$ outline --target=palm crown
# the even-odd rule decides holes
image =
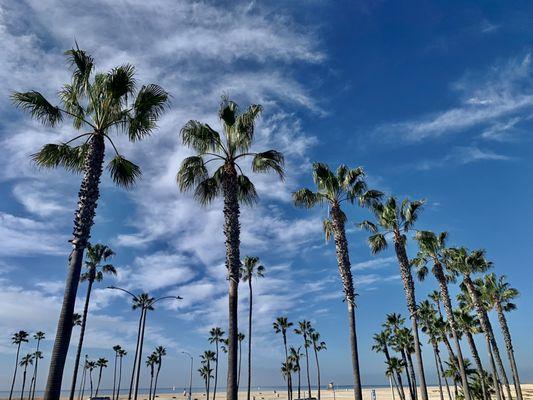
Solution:
[[[438,235],[429,231],[418,231],[415,236],[415,240],[418,242],[419,250],[416,257],[411,261],[417,268],[417,275],[420,280],[424,280],[428,273],[427,263],[432,262],[434,266],[447,266],[444,262],[446,258],[447,250],[446,246],[447,232],[443,232]],[[452,269],[446,269],[450,273],[446,275],[447,282],[453,282],[458,272]]]
[[[247,204],[255,202],[257,195],[254,185],[244,173],[238,162],[246,157],[252,157],[251,168],[253,172],[260,173],[275,171],[283,180],[284,174],[283,166],[284,158],[280,152],[273,150],[262,152],[254,152],[250,150],[254,139],[255,121],[261,113],[263,108],[259,105],[251,105],[244,112],[240,112],[237,104],[223,96],[219,111],[219,115],[223,131],[223,135],[211,128],[208,124],[193,120],[187,122],[180,132],[183,144],[194,150],[198,154],[187,158],[183,161],[177,175],[177,181],[181,191],[194,189],[196,198],[203,204],[207,204],[222,194],[224,182],[231,176],[235,176],[238,201]],[[213,162],[220,164],[210,176],[207,165]]]
[[[260,264],[259,258],[254,256],[250,257],[251,256],[245,256],[241,266],[241,276],[242,280],[246,282],[246,281],[250,280],[254,277],[264,277],[265,267]]]
[[[86,265],[87,271],[81,275],[81,280],[94,280],[99,282],[103,279],[103,275],[106,274],[116,275],[116,268],[111,264],[100,265],[116,254],[108,246],[100,244],[93,245],[89,244],[87,247],[87,254],[85,263]]]
[[[291,322],[289,322],[287,317],[277,317],[275,321],[274,323],[273,321],[273,328],[276,334],[282,332],[284,335],[288,328],[289,328],[294,324]]]
[[[95,136],[102,136],[110,142],[116,154],[107,167],[114,182],[120,186],[129,187],[141,173],[140,168],[123,157],[118,151],[109,134],[113,129],[126,134],[130,141],[138,141],[151,133],[165,108],[168,100],[168,94],[156,84],[143,85],[136,93],[135,69],[130,63],[117,67],[106,73],[94,73],[94,59],[87,53],[77,47],[65,52],[69,63],[73,70],[71,84],[65,84],[59,92],[60,105],[54,106],[38,91],[14,92],[11,97],[15,105],[28,112],[36,119],[46,125],[55,126],[65,118],[70,118],[76,130],[89,130],[64,143],[46,145],[32,157],[39,166],[52,168],[60,166],[77,173],[83,169],[90,139]],[[80,144],[70,145],[80,139],[87,139]]]
[[[12,335],[12,339],[11,339],[13,344],[20,344],[24,342],[28,342],[28,338],[29,334],[25,331],[22,330]]]
[[[519,291],[511,286],[506,280],[506,275],[498,276],[492,273],[485,276],[483,280],[483,284],[481,288],[483,298],[486,299],[490,306],[495,307],[493,306],[497,303],[501,304],[503,311],[511,311],[517,309],[517,305],[511,301],[519,296]]]

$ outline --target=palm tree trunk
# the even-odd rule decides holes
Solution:
[[[47,383],[44,395],[44,400],[56,400],[60,398],[63,374],[71,337],[73,325],[73,315],[83,259],[84,250],[89,240],[99,196],[99,185],[102,172],[105,148],[103,135],[97,134],[90,139],[88,153],[85,160],[84,168],[85,172],[78,195],[78,205],[74,220],[73,237],[71,241],[73,248],[69,258],[69,264],[62,306],[57,327],[55,340],[51,356]]]
[[[470,390],[468,384],[467,378],[464,366],[464,361],[457,333],[455,320],[453,314],[451,301],[448,290],[446,279],[440,262],[436,261],[434,265],[434,272],[439,284],[441,296],[449,325],[450,325],[452,337],[456,348],[457,360],[459,365],[459,369],[464,396],[466,400],[471,400]]]
[[[227,393],[226,400],[237,400],[238,396],[237,387],[237,358],[238,336],[238,293],[239,273],[241,264],[240,255],[240,227],[239,218],[240,212],[238,198],[237,173],[233,164],[226,164],[224,168],[226,177],[223,181],[224,205],[224,232],[226,239],[226,266],[228,271],[229,285],[228,308],[229,306],[228,320],[229,324],[228,329],[228,358],[227,381]],[[247,400],[250,400],[251,371],[250,367],[248,372],[249,376]],[[251,337],[249,337],[249,343],[251,343]]]
[[[95,396],[98,397],[98,393],[101,381],[103,366],[100,366],[99,373],[99,375],[96,389]]]
[[[241,369],[242,359],[242,342],[239,341],[238,344],[238,358],[239,356],[238,363],[238,367],[237,386],[237,392],[240,386]]]
[[[510,364],[515,388],[518,400],[522,400],[523,399],[519,376],[518,371],[516,364],[510,331],[508,327],[507,321],[500,302],[495,302],[495,308],[497,312],[499,322],[503,335]]]
[[[251,375],[252,365],[251,361],[252,351],[252,320],[253,300],[252,279],[251,275],[248,280],[249,290],[249,303],[248,326],[248,380],[247,395],[247,399],[250,400],[251,380]]]
[[[286,332],[284,329],[282,332],[283,337],[284,349],[286,358],[285,359],[286,364],[288,361],[288,356],[287,341]],[[288,390],[288,400],[292,400],[291,391],[292,382],[290,386],[288,381],[287,392]]]
[[[483,368],[479,354],[472,333],[467,329],[465,329],[465,334],[474,360],[476,365],[477,370],[479,375],[482,388],[482,392],[483,400],[487,400],[487,394],[485,384],[485,377]]]
[[[90,368],[89,372],[90,384],[90,396],[93,397],[93,384],[92,375],[92,371]]]
[[[134,360],[134,364],[133,364],[129,390],[128,400],[132,400],[133,388],[135,379],[137,363],[140,359],[138,354],[141,334],[142,324],[145,312],[144,307],[141,311],[138,326],[138,330]]]
[[[155,400],[156,394],[156,393],[158,382],[158,378],[161,368],[162,362],[162,358],[160,357],[159,359],[158,366],[155,378],[154,388],[153,393],[153,397]]]
[[[417,400],[418,398],[417,391],[417,387],[416,376],[414,370],[412,358],[408,350],[406,353],[407,357],[409,374],[411,375],[411,380],[413,391],[414,399]]]
[[[439,371],[439,361],[437,356],[438,350],[436,344],[433,344],[433,349],[435,362],[437,374],[439,390],[440,398],[440,400],[444,400],[444,395],[443,390],[441,377]]]
[[[400,349],[400,353],[403,361],[405,365],[405,371],[406,377],[408,384],[410,396],[411,400],[415,400],[415,396],[413,388],[413,384],[412,384],[410,371],[408,362],[404,349]]]
[[[401,399],[401,400],[405,400],[405,394],[402,381],[401,374],[398,370],[397,372],[398,386],[398,392]]]
[[[17,346],[16,358],[16,362],[13,377],[10,391],[9,400],[12,400],[12,396],[15,383],[16,379],[17,372],[18,368],[20,351],[21,342],[19,342]]]
[[[114,366],[113,383],[112,400],[115,400],[115,393],[116,383],[117,365],[118,353],[116,350],[115,352]]]
[[[216,350],[215,369],[214,385],[213,392],[213,400],[215,400],[216,396],[217,384],[218,372],[218,368],[219,350],[218,341],[217,339],[216,346]]]
[[[153,374],[153,366],[151,366],[151,376],[149,390],[149,400],[153,399],[152,398],[152,390],[154,377]]]
[[[394,239],[396,253],[400,268],[401,275],[410,316],[414,338],[414,342],[415,354],[417,362],[417,367],[420,380],[420,387],[422,400],[428,400],[428,395],[424,369],[418,329],[417,305],[416,300],[414,283],[411,271],[409,259],[408,259],[405,247],[405,240],[399,232],[395,232],[395,241]]]
[[[494,358],[490,341],[487,335],[486,334],[485,339],[487,348],[487,352],[491,366],[491,367],[493,374],[494,387],[497,400],[501,400],[502,398],[502,394],[500,382]]]
[[[143,307],[144,313],[139,346],[139,351],[137,369],[137,370],[134,395],[134,400],[137,400],[138,394],[139,385],[140,373],[141,362],[142,358],[142,354],[144,338],[146,322],[147,314],[147,309]]]
[[[210,389],[210,382],[211,378],[210,373],[210,364],[208,360],[207,367],[207,373],[208,373],[206,382],[206,399],[209,399]]]
[[[395,395],[393,385],[392,378],[394,377],[391,375],[393,374],[389,375],[389,382],[392,396],[392,400],[395,400]]]
[[[82,318],[80,333],[76,355],[72,380],[69,400],[73,400],[74,399],[76,384],[81,355],[82,350],[85,331],[90,298],[94,279],[92,277],[95,271],[90,271],[91,276],[88,281],[88,283],[85,301]]]
[[[452,348],[447,336],[446,332],[445,331],[442,338],[446,348],[447,348],[449,359],[452,364],[458,368],[457,363],[457,358]]]
[[[444,373],[444,371],[441,358],[440,357],[440,352],[437,346],[437,350],[436,354],[438,362],[438,367],[437,374],[441,373],[440,374],[440,376],[444,379],[447,392],[449,400],[453,400],[453,399],[448,381]]]
[[[344,222],[340,208],[338,204],[334,204],[331,209],[330,213],[332,221],[338,266],[348,309],[348,314],[350,334],[350,340],[352,356],[353,375],[354,383],[354,400],[362,400],[362,391],[359,364],[355,316],[355,293],[352,276],[348,248],[348,243],[346,238]]]
[[[314,347],[314,351],[316,364],[317,368],[317,378],[318,396],[318,400],[321,400],[321,393],[320,368],[319,364],[318,353],[316,349],[316,347]]]
[[[298,388],[297,386],[298,394],[298,399],[301,399],[301,370],[300,365],[298,360]]]
[[[482,329],[485,333],[493,351],[494,357],[504,384],[505,386],[508,398],[512,399],[510,388],[506,373],[504,368],[496,341],[494,335],[490,321],[480,299],[476,289],[469,275],[464,275],[464,282],[478,314]]]
[[[86,379],[86,372],[87,372],[86,368],[83,368],[82,377],[80,384],[78,395],[78,400],[80,400],[83,398],[85,385]]]
[[[23,380],[22,384],[20,400],[23,400],[24,394],[25,385],[26,381],[27,370],[27,366],[26,365],[23,371]]]
[[[34,400],[35,394],[35,390],[37,375],[38,363],[39,357],[38,357],[41,339],[37,340],[36,350],[35,355],[36,353],[34,369],[32,379],[30,385],[30,392],[29,399]]]
[[[116,400],[119,400],[121,384],[122,368],[122,356],[121,354],[119,361],[119,376],[117,385],[117,389]]]
[[[386,358],[387,365],[390,365],[390,360],[391,360],[389,351],[387,346],[385,344],[383,351]],[[394,369],[394,372],[396,375],[395,383],[397,381],[401,381],[401,379],[400,372],[396,369]],[[401,389],[402,393],[400,395],[400,400],[405,400],[405,394],[402,385]]]
[[[307,342],[307,338],[304,334],[304,338],[306,361],[306,371],[307,375],[308,391],[308,397],[310,400],[312,396],[311,389],[310,377],[309,366],[308,347],[306,344]]]

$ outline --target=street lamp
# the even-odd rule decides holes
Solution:
[[[190,360],[190,369],[189,388],[189,395],[188,400],[192,400],[192,384],[193,366],[193,356],[188,352],[184,351],[180,352],[182,353],[189,356]]]
[[[153,310],[153,305],[160,300],[169,299],[181,300],[183,298],[179,296],[165,296],[158,298],[153,298],[148,295],[148,293],[143,293],[136,295],[126,289],[114,286],[109,286],[108,289],[113,289],[122,291],[132,297],[133,301],[133,308],[141,308],[138,330],[136,349],[128,399],[128,400],[132,399],[133,384],[135,380],[134,400],[137,400],[139,383],[141,361],[147,313],[148,310]]]

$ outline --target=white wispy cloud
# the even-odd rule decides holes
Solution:
[[[420,170],[425,170],[452,165],[463,165],[483,161],[510,161],[515,159],[509,155],[500,154],[488,149],[482,149],[476,146],[458,146],[453,148],[448,154],[441,158],[423,160],[417,163],[416,168]]]

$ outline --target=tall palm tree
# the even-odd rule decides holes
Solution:
[[[88,242],[85,265],[86,267],[86,272],[82,273],[80,277],[80,281],[88,281],[87,289],[83,312],[82,316],[81,327],[74,366],[70,395],[70,400],[74,400],[78,372],[85,333],[90,299],[94,282],[99,282],[103,280],[105,274],[116,275],[116,269],[112,264],[106,263],[115,253],[108,246],[101,244],[92,245]]]
[[[107,368],[108,364],[108,360],[105,358],[100,358],[96,361],[96,365],[99,369],[98,381],[97,384],[95,396],[98,396],[98,393],[100,386],[102,375],[103,368]]]
[[[438,337],[444,344],[448,352],[449,356],[450,362],[457,362],[457,358],[453,350],[448,338],[448,334],[450,330],[447,323],[444,318],[441,308],[441,296],[439,291],[433,291],[427,296],[435,305],[437,309],[439,322],[439,327],[442,331],[443,334]]]
[[[225,332],[219,327],[214,327],[210,331],[209,343],[214,344],[216,349],[215,354],[215,370],[213,390],[213,400],[215,400],[216,396],[217,384],[218,371],[219,351],[219,343],[221,343],[224,338]]]
[[[484,250],[477,250],[470,252],[462,246],[461,248],[452,248],[447,250],[446,256],[448,268],[456,273],[461,274],[463,278],[462,284],[468,293],[472,302],[472,306],[476,309],[481,326],[486,335],[487,346],[491,348],[509,399],[512,399],[510,388],[506,373],[494,335],[491,323],[488,317],[486,307],[482,300],[482,294],[479,287],[477,287],[472,279],[472,275],[478,273],[483,273],[492,267],[492,263],[486,260]],[[493,369],[493,375],[496,383],[497,381],[495,368],[492,362],[491,357],[489,356]],[[500,391],[496,390],[497,397]]]
[[[119,186],[130,187],[141,174],[140,168],[122,156],[110,138],[113,130],[126,133],[131,142],[147,137],[156,128],[156,124],[167,103],[168,95],[161,87],[152,84],[143,86],[136,93],[135,69],[130,63],[117,67],[106,73],[94,73],[94,59],[88,54],[77,47],[65,53],[73,71],[71,83],[64,85],[59,92],[60,106],[54,106],[38,91],[14,92],[12,98],[14,104],[45,125],[56,126],[66,117],[72,120],[74,129],[84,132],[65,143],[46,145],[32,157],[38,166],[52,168],[61,166],[71,171],[84,173],[78,196],[77,209],[75,213],[71,251],[62,308],[60,313],[44,399],[51,400],[59,399],[64,367],[72,331],[72,321],[84,250],[88,244],[99,195],[99,185],[103,169],[106,139],[110,142],[116,154],[107,167],[114,182]],[[81,144],[71,145],[82,139]]]
[[[93,397],[93,385],[92,372],[97,366],[96,362],[94,361],[89,360],[88,362],[87,360],[87,368],[89,372],[90,386],[90,396]]]
[[[162,364],[162,357],[166,355],[166,348],[162,346],[157,346],[154,352],[157,358],[157,369],[155,379],[153,394],[153,398],[155,399],[156,395],[158,380],[158,379]]]
[[[345,225],[347,218],[341,207],[343,202],[353,203],[357,200],[360,205],[368,205],[380,198],[381,193],[373,190],[367,190],[362,167],[351,169],[344,165],[340,165],[335,173],[324,163],[313,163],[313,179],[316,187],[316,191],[305,188],[293,193],[293,199],[296,205],[301,207],[310,208],[320,204],[327,204],[329,208],[329,214],[323,223],[326,239],[334,238],[339,272],[343,284],[344,294],[347,303],[350,334],[354,383],[354,390],[355,400],[362,400],[361,381],[360,376],[355,317],[355,293],[348,249],[348,242],[346,236]]]
[[[300,353],[301,349],[301,346],[297,348],[296,348],[292,346],[289,349],[289,357],[293,365],[293,371],[298,373],[298,382],[297,387],[298,399],[302,398],[301,397],[301,372],[300,359],[304,355]]]
[[[309,400],[312,397],[311,388],[309,368],[309,359],[308,348],[311,346],[310,335],[312,332],[312,327],[310,322],[306,320],[298,321],[298,328],[294,329],[295,333],[302,336],[305,351],[306,363],[306,372],[308,387],[308,396]]]
[[[511,336],[506,317],[504,312],[509,312],[516,309],[517,307],[513,300],[519,296],[518,290],[510,286],[504,275],[497,277],[493,272],[484,277],[483,284],[481,287],[483,298],[487,301],[488,305],[496,311],[498,319],[505,343],[513,377],[513,380],[518,400],[522,400],[522,393],[518,371],[516,364]]]
[[[256,153],[250,150],[254,139],[254,125],[263,108],[259,105],[252,105],[241,113],[236,103],[223,96],[219,111],[219,115],[223,131],[223,136],[207,124],[192,120],[185,124],[180,133],[183,144],[193,149],[197,154],[184,160],[177,175],[178,185],[182,191],[194,189],[197,200],[205,205],[211,202],[217,197],[222,196],[224,200],[224,232],[226,239],[226,265],[228,272],[229,287],[228,294],[229,306],[227,400],[237,400],[237,393],[238,301],[238,286],[241,263],[240,258],[240,203],[253,204],[257,199],[257,193],[251,180],[244,174],[239,162],[246,157],[252,157],[251,168],[253,172],[265,172],[274,171],[283,179],[284,174],[283,167],[284,159],[282,154],[274,150]],[[220,164],[210,177],[207,167],[207,163],[216,162]]]
[[[415,399],[418,399],[416,374],[415,374],[412,356],[411,356],[414,352],[414,344],[412,331],[408,328],[404,327],[399,329],[397,333],[396,340],[397,344],[403,349],[406,356],[407,362],[407,366],[411,379],[413,394]]]
[[[402,397],[403,391],[403,384],[401,378],[402,371],[405,367],[403,360],[396,357],[391,357],[389,361],[387,361],[387,365],[386,376],[392,377],[400,398],[405,398]]]
[[[327,349],[325,341],[321,341],[320,333],[315,330],[313,330],[310,335],[310,339],[313,347],[317,369],[317,380],[318,400],[321,400],[321,380],[319,360],[318,356],[318,352],[322,351]]]
[[[380,332],[373,335],[374,344],[372,346],[372,350],[379,353],[383,353],[385,357],[385,361],[387,365],[390,365],[391,359],[389,348],[392,344],[392,341],[390,329],[385,329]],[[398,370],[393,368],[389,370],[393,374],[397,375],[393,377],[395,380],[395,382],[401,381],[401,377],[398,374]],[[405,394],[402,386],[398,389],[400,400],[405,400]]]
[[[42,353],[40,350],[40,342],[45,339],[45,333],[41,331],[37,331],[32,337],[37,341],[36,345],[36,349],[34,353],[35,359],[34,369],[32,378],[30,384],[29,393],[29,399],[33,400],[35,396],[35,388],[37,376],[38,360],[43,358]]]
[[[146,366],[150,368],[150,379],[149,394],[149,398],[147,399],[151,400],[152,398],[152,393],[154,378],[154,374],[155,366],[157,363],[158,359],[156,353],[151,353],[153,354],[148,355],[146,360],[145,362]]]
[[[252,315],[253,297],[252,280],[255,278],[263,278],[265,269],[263,265],[261,265],[258,257],[245,256],[240,271],[240,275],[243,282],[248,282],[249,296],[248,328],[248,377],[247,400],[250,400],[251,382],[251,376],[252,364],[251,360],[252,354]]]
[[[123,358],[126,354],[127,356],[127,351],[123,349],[121,349],[118,351],[119,361],[119,370],[117,387],[117,391],[116,398],[114,399],[118,400],[120,395],[121,382],[122,372],[122,366]]]
[[[415,238],[418,243],[419,249],[417,256],[412,263],[418,268],[417,272],[419,279],[423,280],[427,276],[428,272],[427,264],[432,263],[432,271],[439,285],[440,293],[455,346],[458,364],[465,400],[471,400],[466,373],[465,374],[464,362],[459,340],[456,329],[451,300],[448,289],[448,281],[454,277],[447,276],[444,269],[444,253],[446,249],[446,243],[447,233],[444,232],[437,236],[435,233],[427,231],[420,231],[416,233]]]
[[[287,330],[294,324],[291,322],[289,322],[287,317],[282,316],[275,319],[277,320],[273,322],[273,328],[275,333],[281,333],[283,341],[285,354],[285,361],[288,361],[289,356],[288,352],[287,343]],[[287,382],[288,399],[291,400],[290,383],[289,379]],[[293,364],[294,367],[294,363]]]
[[[17,345],[16,359],[12,382],[10,391],[9,400],[11,400],[16,379],[17,372],[19,364],[20,346],[21,348],[22,343],[26,342],[27,344],[29,334],[25,331],[21,330],[13,334],[11,339],[13,344]]]
[[[137,365],[135,367],[135,361],[130,384],[130,391],[128,399],[131,399],[134,377],[135,377],[134,399],[136,400],[138,392],[140,373],[140,368],[142,357],[144,338],[144,333],[146,324],[147,312],[154,310],[153,306],[154,298],[147,293],[143,293],[138,296],[134,296],[133,300],[132,309],[141,309],[141,315],[138,330],[137,345],[135,359],[137,361]]]
[[[23,357],[22,358],[19,365],[24,368],[23,369],[23,376],[21,392],[20,400],[23,400],[26,381],[27,374],[27,370],[28,366],[33,365],[34,355],[35,354],[29,353]]]
[[[412,228],[418,217],[424,201],[410,201],[406,199],[400,205],[395,197],[390,196],[386,202],[375,202],[371,208],[376,218],[376,224],[369,221],[363,221],[360,226],[369,230],[372,234],[368,240],[371,249],[374,254],[378,253],[386,248],[388,244],[386,239],[387,235],[391,235],[394,243],[395,251],[400,269],[402,280],[414,337],[414,348],[417,361],[417,366],[419,377],[422,400],[428,400],[428,396],[418,330],[417,305],[415,293],[415,288],[409,260],[406,249],[407,238],[406,234]]]
[[[85,388],[87,375],[88,367],[88,355],[86,354],[85,356],[82,375],[78,392],[78,400],[82,400],[84,395]],[[81,322],[81,315],[80,317],[80,324]]]
[[[117,375],[117,363],[119,355],[119,353],[122,349],[123,348],[119,345],[116,345],[112,347],[115,354],[114,361],[114,368],[113,379],[113,383],[112,400],[115,400],[116,377]]]
[[[240,386],[241,369],[242,361],[242,343],[245,339],[245,335],[241,332],[239,332],[238,335],[238,358],[239,356],[238,364],[238,368],[237,387],[237,391]]]
[[[212,362],[216,362],[217,358],[215,352],[207,350],[200,356],[203,368],[199,369],[200,373],[205,380],[206,386],[206,399],[209,399],[210,389],[210,381],[213,376],[211,376],[213,369],[211,368]]]

